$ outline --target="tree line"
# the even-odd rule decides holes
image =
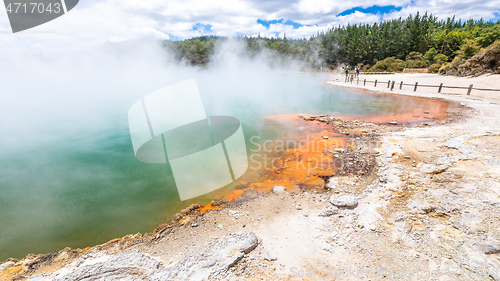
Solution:
[[[333,69],[341,65],[358,66],[365,71],[399,71],[406,67],[413,68],[427,67],[432,73],[445,69],[447,65],[460,60],[467,60],[481,51],[491,46],[500,39],[500,21],[496,22],[470,19],[466,21],[458,20],[454,17],[444,20],[440,20],[433,15],[416,13],[405,18],[399,18],[371,24],[358,24],[335,27],[315,35],[308,39],[267,38],[255,37],[239,37],[235,39],[246,47],[245,54],[250,57],[258,56],[265,49],[270,56],[268,58],[271,64],[285,64],[291,61],[301,61],[303,67],[316,69],[328,67]],[[209,65],[213,56],[227,39],[223,37],[205,36],[181,41],[172,41],[168,40],[163,42],[164,47],[174,54],[175,59],[180,62],[205,67]]]

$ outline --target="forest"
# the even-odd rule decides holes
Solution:
[[[292,62],[300,62],[303,70],[334,69],[341,66],[360,66],[362,71],[379,71],[399,72],[406,68],[428,68],[429,72],[458,75],[480,74],[486,72],[500,73],[500,21],[467,20],[463,21],[454,17],[442,21],[433,15],[416,13],[405,18],[401,18],[370,24],[358,24],[336,27],[312,36],[308,39],[287,39],[286,35],[282,38],[238,37],[234,39],[246,47],[245,54],[251,58],[262,54],[263,49],[267,51],[269,64],[286,65]],[[206,36],[180,41],[163,40],[163,46],[172,53],[177,61],[201,67],[208,67],[213,57],[228,38],[212,36]]]

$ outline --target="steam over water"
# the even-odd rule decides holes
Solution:
[[[365,94],[321,85],[329,75],[303,75],[270,68],[267,64],[221,53],[208,71],[173,65],[162,51],[150,46],[138,46],[124,51],[108,45],[104,50],[76,54],[61,54],[57,56],[17,56],[4,58],[0,70],[3,81],[0,91],[0,209],[0,261],[10,257],[20,258],[29,253],[45,253],[69,246],[73,248],[91,246],[131,233],[152,231],[157,225],[171,220],[175,213],[191,203],[206,203],[213,199],[214,193],[181,203],[168,165],[140,163],[134,156],[128,126],[127,113],[131,104],[153,91],[177,82],[192,78],[196,79],[208,115],[224,115],[237,117],[241,121],[249,150],[251,137],[258,135],[264,139],[276,133],[265,131],[259,124],[259,117],[270,115],[292,113],[344,115],[395,114],[410,111],[416,105],[408,103],[407,99]]]

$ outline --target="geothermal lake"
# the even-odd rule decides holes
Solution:
[[[128,108],[135,100],[131,99],[125,102],[97,104],[104,111],[109,109],[110,115],[99,119],[98,126],[82,126],[83,122],[50,131],[50,141],[39,141],[36,133],[22,145],[10,145],[15,148],[1,155],[0,171],[0,262],[10,257],[21,258],[30,253],[46,253],[67,247],[80,248],[96,245],[127,234],[150,232],[161,223],[169,222],[175,213],[193,203],[204,204],[214,199],[214,193],[183,202],[180,200],[168,165],[142,163],[135,159],[129,132],[127,116]],[[383,115],[395,115],[412,112],[416,109],[425,110],[430,104],[420,99],[374,94],[322,85],[328,77],[291,74],[281,74],[263,84],[251,79],[225,84],[215,83],[209,78],[197,77],[198,85],[208,115],[228,115],[240,118],[247,143],[247,150],[251,151],[250,137],[259,135],[261,141],[275,137],[280,132],[269,132],[259,121],[261,117],[280,114],[325,114],[357,117]],[[149,94],[149,92],[138,93],[137,98]],[[233,187],[229,186],[224,188],[228,193]]]

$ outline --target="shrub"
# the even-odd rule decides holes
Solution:
[[[410,60],[406,61],[406,68],[424,68],[428,66],[429,65],[429,61],[425,60],[424,61],[420,60]]]
[[[407,61],[410,60],[422,60],[422,54],[418,52],[411,52],[407,55],[406,59]]]
[[[405,67],[405,63],[401,60],[394,57],[389,57],[385,59],[380,61],[379,61],[368,70],[370,72],[398,72],[402,71]]]
[[[458,56],[450,63],[442,66],[439,70],[439,74],[462,76],[468,76],[472,75],[476,76],[480,75],[484,73],[491,73],[500,74],[500,40],[497,41],[468,59]]]
[[[500,27],[499,25],[495,25],[495,26],[487,28],[485,29],[487,30],[482,33],[482,36],[476,38],[476,42],[479,46],[484,47],[486,47],[492,44],[497,40],[500,40]]]
[[[430,73],[438,73],[439,69],[441,68],[441,64],[435,63],[431,65],[430,64],[429,69],[428,67]]]
[[[433,63],[435,62],[435,58],[438,54],[438,52],[435,48],[431,48],[425,53],[424,58],[424,59],[430,61],[428,62]]]
[[[471,57],[477,53],[480,49],[480,48],[473,40],[467,39],[466,39],[464,44],[461,46],[459,51],[458,52],[458,56],[460,56],[462,58],[467,59]]]
[[[446,63],[442,65],[438,71],[439,75],[440,74],[446,75],[449,68],[450,63]]]
[[[484,72],[489,72],[497,74],[500,74],[500,40],[497,40],[492,44],[475,55],[469,60],[473,63],[480,65],[484,68]]]
[[[424,58],[421,53],[417,52],[412,52],[407,55],[405,65],[406,68],[423,68],[427,67],[430,63],[430,60]]]
[[[437,63],[441,64],[441,65],[447,62],[449,58],[447,58],[449,57],[443,54],[439,54],[434,57],[434,62]]]

